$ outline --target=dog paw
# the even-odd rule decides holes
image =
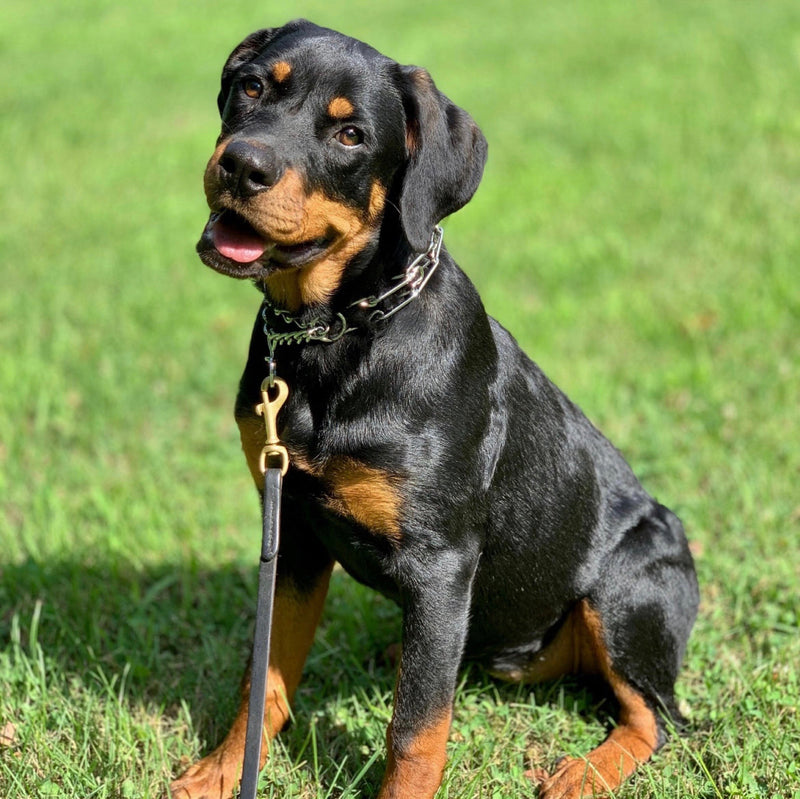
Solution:
[[[534,781],[539,783],[539,799],[589,799],[606,796],[610,787],[589,761],[582,758],[562,758],[558,763],[556,769],[552,775],[542,769],[537,769],[530,773]]]
[[[169,791],[169,799],[228,799],[232,796],[234,787],[238,782],[241,763],[231,764],[222,756],[216,753],[212,754],[192,766],[177,779],[170,784]]]

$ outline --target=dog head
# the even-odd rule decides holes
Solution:
[[[399,215],[400,229],[414,252],[426,250],[435,223],[466,204],[478,186],[486,159],[487,143],[471,117],[437,90],[427,71],[397,64],[361,42],[301,20],[279,28],[260,30],[246,38],[230,55],[224,67],[218,103],[223,129],[205,172],[204,186],[211,214],[197,249],[205,263],[219,271],[239,278],[253,278],[268,291],[276,302],[290,309],[329,301],[354,263],[375,253],[387,210]]]

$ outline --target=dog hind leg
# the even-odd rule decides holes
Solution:
[[[689,551],[679,521],[666,510],[661,508],[634,528],[601,568],[603,578],[594,594],[579,603],[552,644],[556,645],[542,661],[538,671],[525,676],[551,678],[560,667],[565,671],[600,674],[611,688],[620,706],[618,723],[603,743],[583,758],[563,759],[554,773],[542,780],[539,799],[577,799],[604,795],[614,790],[657,750],[665,738],[662,714],[679,723],[681,719],[675,704],[673,689],[698,604],[698,589]]]

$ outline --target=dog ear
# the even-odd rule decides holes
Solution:
[[[401,220],[407,239],[415,251],[422,252],[427,249],[434,226],[442,219],[462,207],[471,199],[479,184],[487,157],[488,145],[481,131],[468,113],[455,105],[437,89],[428,72],[416,67],[401,67],[401,89],[406,117],[406,144],[408,159],[400,197]]]
[[[270,28],[256,31],[245,38],[230,54],[223,68],[221,80],[221,88],[217,101],[220,115],[223,114],[231,86],[232,77],[237,69],[260,54],[267,45],[271,43],[281,28]]]

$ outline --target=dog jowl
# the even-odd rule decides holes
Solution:
[[[573,799],[613,791],[664,742],[669,721],[680,722],[673,690],[698,605],[697,578],[678,517],[647,494],[617,451],[519,348],[509,333],[486,314],[474,287],[441,244],[437,223],[469,201],[480,182],[487,153],[485,138],[471,117],[442,94],[424,69],[399,65],[362,43],[305,21],[253,33],[234,50],[224,66],[218,103],[223,126],[203,181],[211,214],[197,248],[205,264],[229,276],[251,279],[263,295],[235,405],[242,445],[257,488],[264,484],[257,460],[264,444],[263,424],[255,410],[270,362],[291,391],[277,422],[292,463],[284,481],[282,525],[264,733],[269,741],[284,726],[322,610],[333,563],[401,605],[402,642],[380,799],[433,797],[442,780],[458,670],[469,659],[506,680],[535,682],[574,673],[600,676],[620,707],[608,738],[583,758],[562,760],[549,772],[540,767],[539,797]],[[249,682],[245,677],[241,709],[223,743],[171,785],[175,798],[229,797],[241,775]]]

